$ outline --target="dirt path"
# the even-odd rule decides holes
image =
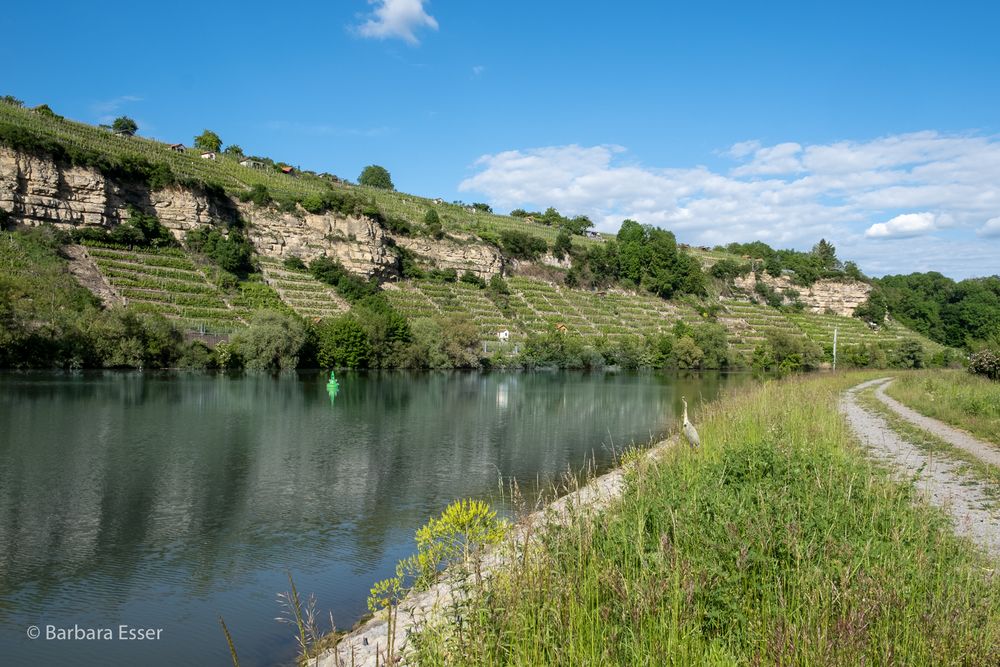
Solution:
[[[902,418],[944,440],[953,446],[961,449],[992,465],[1000,467],[1000,448],[987,442],[976,438],[966,432],[924,415],[904,405],[886,394],[887,387],[891,384],[891,379],[877,388],[875,394],[880,401]]]
[[[869,447],[875,457],[896,469],[898,479],[913,480],[915,487],[924,492],[932,503],[942,507],[951,515],[957,533],[974,541],[995,557],[1000,558],[1000,509],[992,508],[990,499],[979,481],[960,471],[962,463],[940,455],[929,454],[894,431],[883,417],[866,411],[857,403],[857,394],[877,384],[882,389],[892,378],[881,378],[862,383],[844,393],[840,407],[850,426],[862,443]],[[941,432],[934,432],[937,436],[955,446],[970,451]],[[909,420],[908,415],[899,414]]]

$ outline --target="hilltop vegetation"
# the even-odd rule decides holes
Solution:
[[[487,204],[444,203],[395,192],[389,172],[376,164],[365,168],[358,187],[331,175],[293,169],[286,163],[258,155],[243,166],[244,150],[206,129],[195,138],[196,151],[135,136],[135,121],[119,118],[118,133],[64,119],[50,110],[26,108],[0,100],[0,145],[95,169],[112,178],[156,188],[180,184],[210,194],[227,213],[220,224],[187,231],[182,248],[156,218],[133,207],[126,222],[107,229],[74,229],[72,240],[87,244],[99,272],[149,328],[172,330],[169,354],[131,357],[130,364],[268,368],[317,365],[358,368],[542,366],[597,367],[809,369],[832,361],[832,328],[841,329],[841,364],[914,367],[952,362],[945,349],[891,324],[870,332],[860,321],[801,314],[802,304],[758,281],[755,293],[746,295],[733,287],[734,278],[751,274],[787,275],[803,286],[822,278],[865,279],[850,262],[840,263],[834,247],[823,239],[809,252],[772,249],[764,243],[735,244],[712,251],[682,247],[671,232],[625,219],[616,235],[590,235],[592,221],[585,216],[568,217],[551,207],[543,212],[514,211],[510,216],[496,216]],[[297,216],[328,213],[366,217],[385,228],[387,248],[404,280],[391,290],[349,272],[334,258],[324,256],[308,264],[293,256],[282,266],[256,255],[244,219],[230,198]],[[487,282],[473,273],[439,268],[395,241],[413,235],[460,244],[491,243],[506,259],[508,277]],[[112,364],[110,356],[52,354],[8,358],[4,363],[68,366]],[[204,346],[188,361],[180,332],[233,336],[213,351]],[[64,234],[50,233],[46,248],[52,266],[59,264]],[[94,305],[63,310],[84,319],[104,313]],[[18,315],[18,332],[37,319]],[[10,228],[13,218],[0,210],[0,226]],[[38,243],[34,234],[19,234],[19,243]],[[774,308],[738,301],[734,297],[769,302]],[[201,159],[201,150],[212,151],[215,159]],[[505,329],[510,335],[502,344],[496,336]],[[73,335],[66,328],[52,340]]]

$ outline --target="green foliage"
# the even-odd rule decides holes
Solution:
[[[24,103],[23,100],[10,95],[4,95],[0,97],[0,102],[13,106],[18,107],[23,107]]]
[[[256,313],[247,328],[236,333],[230,340],[233,352],[239,356],[244,367],[249,370],[285,370],[294,369],[298,364],[300,354],[306,342],[306,329],[301,319],[294,315],[282,312],[264,310]]]
[[[126,248],[139,247],[157,248],[178,246],[177,241],[170,232],[161,224],[156,216],[147,214],[134,207],[128,207],[129,216],[127,220],[115,226],[109,230],[91,227],[80,227],[73,230],[72,237],[77,242],[93,242],[106,243]]]
[[[484,213],[493,213],[492,207],[485,203],[473,203],[472,206],[476,211]]]
[[[741,263],[729,258],[724,258],[713,264],[709,271],[710,275],[715,278],[726,281],[731,281],[738,277],[747,275],[752,271],[750,263]]]
[[[324,256],[313,260],[309,265],[309,269],[313,276],[319,280],[334,287],[339,295],[351,303],[355,303],[368,296],[377,295],[380,291],[376,282],[366,281],[346,270],[340,262],[334,259]]]
[[[460,280],[461,282],[479,287],[480,289],[484,289],[487,285],[485,280],[472,272],[467,270],[461,275]]]
[[[504,230],[499,237],[501,249],[508,257],[531,261],[536,260],[546,251],[548,247],[544,239],[522,232],[510,230]]]
[[[32,110],[41,115],[46,116],[50,118],[61,120],[63,119],[63,116],[56,114],[51,108],[48,104],[42,104],[37,106]]]
[[[389,172],[385,168],[378,165],[369,165],[364,168],[359,177],[358,183],[364,186],[387,190],[395,190]]]
[[[570,233],[567,229],[562,228],[558,233],[552,247],[552,253],[560,261],[564,259],[572,250],[572,243]]]
[[[117,133],[132,136],[138,131],[138,125],[134,120],[126,116],[122,116],[115,119],[112,124],[112,130]]]
[[[300,257],[294,256],[289,256],[283,261],[283,265],[286,269],[298,271],[299,270],[307,270],[307,267],[305,263]]]
[[[780,277],[786,270],[790,272],[793,282],[799,285],[808,286],[822,278],[845,278],[845,268],[837,258],[835,247],[823,238],[808,252],[790,250],[775,250],[765,243],[758,241],[747,243],[730,243],[723,249],[732,254],[749,257],[755,260],[755,270],[762,269],[773,277]],[[855,264],[849,277],[857,279],[860,275]]]
[[[681,294],[705,294],[705,278],[698,261],[687,253],[679,250],[673,233],[650,226],[643,226],[632,220],[624,220],[620,228],[616,240],[592,247],[587,252],[576,255],[567,279],[568,286],[601,287],[619,283],[627,287],[642,288],[663,298],[669,298]]]
[[[433,238],[440,239],[444,237],[444,230],[439,215],[435,209],[428,209],[424,216],[423,222],[424,224],[426,233]]]
[[[926,353],[923,346],[919,341],[912,339],[906,339],[899,342],[890,357],[890,362],[894,367],[903,368],[912,368],[917,369],[925,367],[926,363]]]
[[[817,343],[806,338],[792,335],[786,332],[777,330],[768,333],[766,341],[755,348],[753,355],[752,364],[754,368],[762,370],[777,370],[783,373],[787,373],[818,368],[823,358],[823,352]]]
[[[89,322],[88,331],[94,350],[102,365],[107,368],[165,368],[173,366],[180,356],[183,339],[180,333],[162,316],[132,312],[127,310],[115,309],[104,313]]]
[[[949,346],[971,348],[976,341],[986,340],[1000,331],[1000,276],[968,279],[956,282],[936,272],[886,276],[876,282],[884,295],[889,313],[904,324],[936,341]]]
[[[235,229],[230,229],[227,235],[223,235],[218,229],[207,225],[189,231],[185,237],[185,241],[189,248],[206,256],[224,270],[237,276],[244,277],[254,271],[253,257],[254,249],[252,244],[242,231]]]
[[[238,159],[242,159],[244,155],[243,149],[237,144],[230,144],[223,151],[225,155]]]
[[[888,311],[886,300],[882,290],[876,288],[870,292],[865,302],[860,305],[855,309],[854,316],[874,325],[879,326],[884,324]]]
[[[240,199],[245,202],[251,202],[258,206],[265,206],[273,201],[267,187],[263,184],[257,183],[252,186],[249,190],[239,195]]]
[[[577,334],[554,330],[548,332],[529,336],[522,351],[520,360],[521,364],[528,368],[542,367],[575,368],[586,368],[601,365],[603,359],[595,360],[594,355],[586,350],[582,338]]]
[[[222,141],[218,134],[210,130],[206,129],[199,135],[194,138],[194,147],[202,151],[213,152],[220,152],[222,145]]]
[[[450,369],[455,368],[471,369],[480,367],[480,335],[474,321],[465,314],[429,318],[418,318],[411,323],[412,340],[406,350],[404,365],[411,368]]]
[[[318,345],[317,360],[321,368],[345,368],[356,369],[369,367],[373,359],[372,347],[366,329],[354,315],[348,314],[331,320],[323,320],[317,328]]]
[[[704,356],[704,352],[697,344],[693,337],[685,335],[676,340],[673,346],[673,354],[677,367],[681,369],[696,369],[701,366]]]

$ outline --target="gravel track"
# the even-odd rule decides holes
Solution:
[[[892,378],[881,378],[859,384],[843,394],[840,407],[854,433],[871,451],[874,457],[895,469],[897,479],[914,481],[915,487],[926,494],[930,502],[945,509],[951,516],[957,533],[970,539],[981,546],[993,557],[1000,559],[1000,510],[991,507],[991,500],[984,490],[983,483],[959,470],[963,463],[938,454],[929,454],[894,431],[883,417],[863,409],[857,402],[857,393],[877,385],[876,395],[884,402],[891,399],[880,392]],[[939,428],[934,434],[954,446],[978,455],[977,450],[970,449],[967,442]],[[922,424],[909,419],[908,414],[898,413],[916,426],[924,428]],[[943,427],[955,431],[935,420],[929,420]],[[967,438],[972,437],[959,431],[957,435]]]

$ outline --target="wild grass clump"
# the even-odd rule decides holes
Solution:
[[[1000,444],[1000,384],[984,377],[957,371],[924,371],[899,375],[887,390],[887,394],[923,414],[948,423],[994,443]]]
[[[704,442],[700,451],[678,446],[657,461],[633,468],[624,497],[600,516],[578,514],[567,524],[550,528],[506,559],[502,569],[480,584],[475,597],[442,624],[422,629],[414,643],[419,664],[678,664],[819,664],[996,665],[1000,659],[1000,586],[993,566],[968,543],[954,536],[945,515],[918,500],[911,485],[892,482],[886,472],[868,461],[852,439],[837,409],[839,392],[862,377],[790,378],[725,400],[694,416]]]

